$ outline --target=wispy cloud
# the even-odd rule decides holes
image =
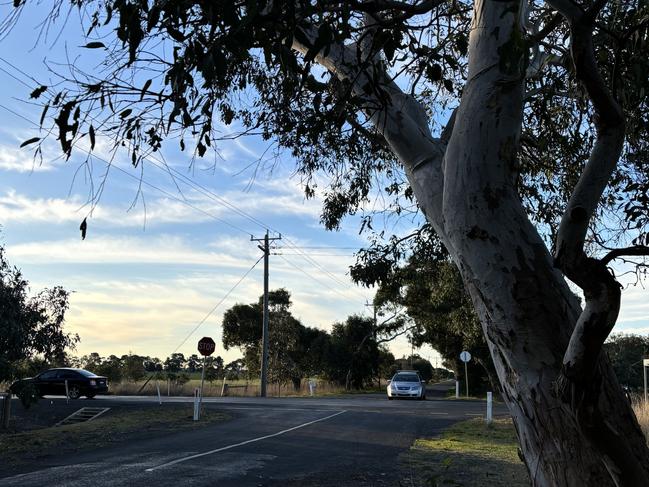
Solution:
[[[139,204],[130,209],[125,203],[119,206],[101,202],[93,208],[77,194],[68,198],[49,198],[33,197],[10,189],[0,196],[0,214],[5,222],[76,222],[90,214],[95,222],[121,227],[138,227],[170,223],[179,224],[197,223],[213,220],[222,220],[233,224],[239,221],[248,221],[248,226],[253,225],[251,218],[260,219],[273,215],[283,215],[314,218],[320,213],[318,205],[302,201],[286,184],[284,192],[265,193],[232,191],[211,194],[197,189],[183,188],[183,194],[177,193],[177,197],[159,196],[153,189],[147,193],[146,206]],[[232,208],[222,201],[230,202]],[[249,216],[241,215],[241,211]]]
[[[6,249],[10,257],[25,262],[46,264],[51,262],[62,263],[95,264],[129,264],[198,265],[212,267],[244,268],[250,266],[256,253],[254,248],[239,247],[237,255],[215,250],[211,251],[197,249],[177,235],[163,235],[152,237],[112,237],[100,235],[84,241],[73,239],[31,242],[13,245]]]
[[[22,173],[39,172],[52,171],[55,167],[55,165],[51,163],[45,163],[41,164],[36,160],[34,160],[33,156],[19,149],[18,146],[12,147],[5,145],[0,145],[0,171],[9,171]]]

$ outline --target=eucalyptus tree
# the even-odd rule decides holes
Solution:
[[[396,212],[418,207],[457,266],[475,308],[518,433],[521,450],[534,485],[649,485],[649,455],[644,437],[601,349],[618,316],[621,289],[608,265],[615,259],[641,258],[646,254],[649,182],[647,178],[647,2],[636,0],[474,0],[259,1],[239,0],[55,0],[50,18],[67,18],[64,8],[79,9],[87,23],[89,53],[105,53],[105,70],[86,73],[72,65],[68,85],[34,87],[33,98],[47,96],[42,124],[46,135],[51,127],[67,157],[84,137],[92,150],[98,131],[109,135],[129,152],[134,165],[145,164],[147,155],[173,141],[199,157],[218,142],[221,124],[244,127],[292,154],[308,197],[324,191],[322,222],[335,229],[346,214],[358,212],[373,194],[372,184],[378,181]],[[583,307],[565,279],[582,289]],[[319,189],[316,174],[329,176],[327,187]],[[28,0],[14,0],[18,14]],[[15,25],[16,14],[4,26]],[[42,144],[38,136],[28,142]]]
[[[19,378],[19,374],[29,372],[31,363],[35,362],[41,365],[64,364],[67,360],[67,352],[75,349],[79,339],[78,335],[65,332],[65,315],[69,307],[69,292],[59,286],[44,290],[33,296],[29,296],[29,283],[19,269],[10,264],[6,257],[5,248],[0,245],[0,381],[7,382]]]

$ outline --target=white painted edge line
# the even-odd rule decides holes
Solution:
[[[335,410],[331,408],[326,409],[306,408],[294,408],[272,407],[261,407],[263,406],[255,407],[247,407],[243,406],[239,407],[228,407],[227,405],[223,405],[223,410],[261,410],[284,411],[302,411],[325,412]]]
[[[325,421],[348,411],[344,410],[331,415],[286,429],[279,432],[248,440],[209,451],[177,459],[173,461],[146,469],[145,472],[151,472],[166,467],[194,459],[231,449],[251,443],[278,436],[319,422]]]
[[[483,414],[481,413],[465,413],[465,416],[483,416]]]
[[[447,412],[430,412],[431,415],[449,415],[449,413]]]

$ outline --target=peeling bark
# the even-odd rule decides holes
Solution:
[[[623,121],[598,77],[589,37],[596,12],[584,11],[568,0],[550,1],[571,24],[575,67],[605,125],[599,126],[597,143],[561,224],[557,255],[553,258],[522,208],[515,185],[527,66],[527,44],[523,33],[524,13],[518,0],[476,0],[469,44],[469,71],[461,102],[440,139],[432,138],[416,101],[404,93],[384,74],[383,82],[392,102],[366,113],[402,164],[420,206],[456,262],[478,313],[505,398],[513,418],[525,462],[534,486],[649,486],[649,450],[629,404],[600,348],[616,319],[619,308],[620,289],[604,262],[589,258],[582,252],[586,229],[617,160],[624,136]],[[358,65],[353,46],[337,46],[320,53],[315,59],[342,79],[352,80],[356,93],[368,96],[361,87],[374,79]],[[565,282],[564,274],[583,288],[587,303],[583,310]],[[307,53],[308,45],[295,42],[293,48]]]

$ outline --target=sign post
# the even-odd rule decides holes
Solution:
[[[199,391],[198,404],[198,414],[194,417],[198,419],[200,418],[200,410],[202,403],[204,381],[206,361],[207,357],[211,355],[215,350],[215,344],[214,340],[210,337],[203,337],[198,343],[198,351],[203,357],[203,364],[201,376],[201,382]]]
[[[487,424],[491,424],[493,420],[493,396],[492,392],[487,392],[487,411],[486,422]]]
[[[644,399],[646,405],[648,397],[647,388],[647,367],[649,367],[649,359],[643,359],[643,368],[644,388]]]
[[[462,351],[460,355],[460,359],[464,362],[465,370],[466,395],[467,399],[469,396],[469,388],[468,377],[467,364],[471,359],[471,354],[467,351]]]

